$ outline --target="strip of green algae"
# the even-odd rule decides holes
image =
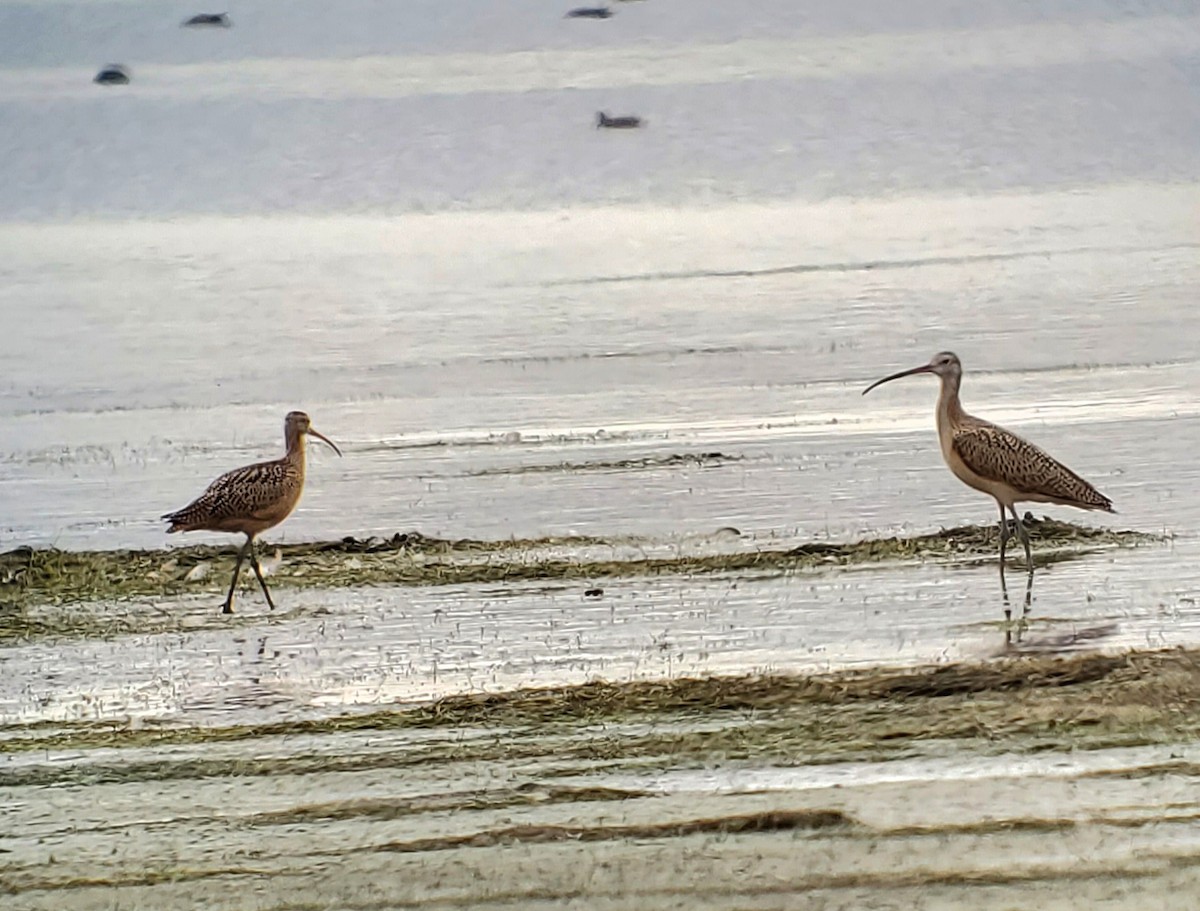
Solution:
[[[363,714],[211,728],[130,728],[112,723],[83,723],[0,738],[0,754],[16,752],[197,745],[302,737],[336,737],[344,733],[426,731],[420,740],[403,739],[394,749],[295,752],[285,757],[241,756],[122,757],[75,768],[56,763],[0,773],[0,785],[42,785],[308,773],[407,767],[425,763],[512,761],[598,762],[625,769],[694,766],[741,760],[784,764],[878,760],[938,752],[950,743],[982,753],[1101,748],[1194,741],[1200,734],[1200,649],[1061,656],[1033,655],[913,669],[880,668],[815,675],[755,675],[626,682],[597,681],[580,685],[449,696],[427,705],[394,707]]]
[[[995,527],[963,526],[925,535],[836,543],[816,542],[788,548],[608,560],[563,556],[561,550],[627,545],[625,541],[588,537],[493,541],[431,539],[415,533],[376,538],[279,545],[282,562],[271,574],[271,587],[334,588],[380,585],[437,585],[539,580],[573,580],[678,574],[683,575],[747,571],[779,571],[909,560],[943,560],[989,557],[997,551]],[[23,547],[0,555],[0,641],[8,635],[5,619],[24,606],[223,592],[232,571],[237,547],[190,546],[166,550],[72,551]],[[1107,530],[1043,519],[1028,521],[1029,533],[1039,553],[1079,554],[1110,547],[1140,545],[1161,539],[1140,532]]]
[[[490,468],[469,472],[470,476],[522,475],[535,473],[629,471],[681,467],[712,467],[742,461],[744,457],[715,452],[676,454],[627,459],[578,462],[561,461],[556,463],[524,465]]]

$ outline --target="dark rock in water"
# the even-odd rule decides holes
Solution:
[[[610,9],[603,7],[579,7],[571,10],[565,14],[565,18],[581,18],[604,19],[611,18],[614,14]]]
[[[130,76],[128,71],[124,66],[116,64],[109,64],[101,70],[94,78],[94,82],[103,85],[121,85],[130,83]]]
[[[222,27],[227,28],[232,25],[227,13],[201,13],[193,16],[181,24],[184,27]]]
[[[610,117],[604,112],[597,112],[596,128],[624,129],[640,128],[643,124],[642,118],[635,116],[626,116]]]

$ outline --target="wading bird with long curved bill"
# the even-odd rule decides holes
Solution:
[[[1004,566],[1006,542],[1010,536],[1005,510],[1010,512],[1024,547],[1028,568],[1033,566],[1029,536],[1015,507],[1016,502],[1043,502],[1114,513],[1113,503],[1090,483],[1034,445],[1008,430],[966,413],[958,399],[963,370],[959,359],[953,352],[940,352],[929,363],[882,378],[864,390],[863,395],[882,384],[911,375],[932,374],[940,377],[941,387],[936,410],[937,426],[943,457],[953,474],[965,484],[993,497],[1000,508],[1000,567]]]
[[[312,427],[309,416],[304,412],[292,411],[285,418],[286,455],[279,459],[248,465],[223,474],[211,483],[201,496],[183,508],[161,517],[171,523],[166,532],[207,531],[237,533],[246,535],[246,542],[239,552],[229,590],[222,609],[223,613],[232,613],[234,592],[242,563],[247,554],[270,609],[275,607],[261,570],[255,549],[255,537],[287,518],[299,502],[304,486],[306,466],[306,435],[312,435],[328,445],[341,457],[341,451],[334,443]]]

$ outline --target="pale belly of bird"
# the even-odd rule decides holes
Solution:
[[[943,447],[943,456],[946,463],[954,475],[965,484],[998,500],[1007,507],[1020,500],[1034,499],[1019,492],[1006,483],[982,477],[968,467],[953,449]]]

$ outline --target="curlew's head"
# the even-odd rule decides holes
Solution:
[[[883,378],[873,383],[863,391],[863,395],[880,385],[896,379],[919,374],[935,374],[944,381],[950,381],[956,389],[962,375],[962,368],[960,360],[953,352],[944,351],[937,354],[925,365],[899,372]]]
[[[291,449],[291,440],[299,441],[303,435],[307,434],[319,439],[328,445],[341,457],[341,450],[330,440],[311,426],[311,420],[305,412],[299,411],[293,411],[288,413],[285,419],[285,434]]]

